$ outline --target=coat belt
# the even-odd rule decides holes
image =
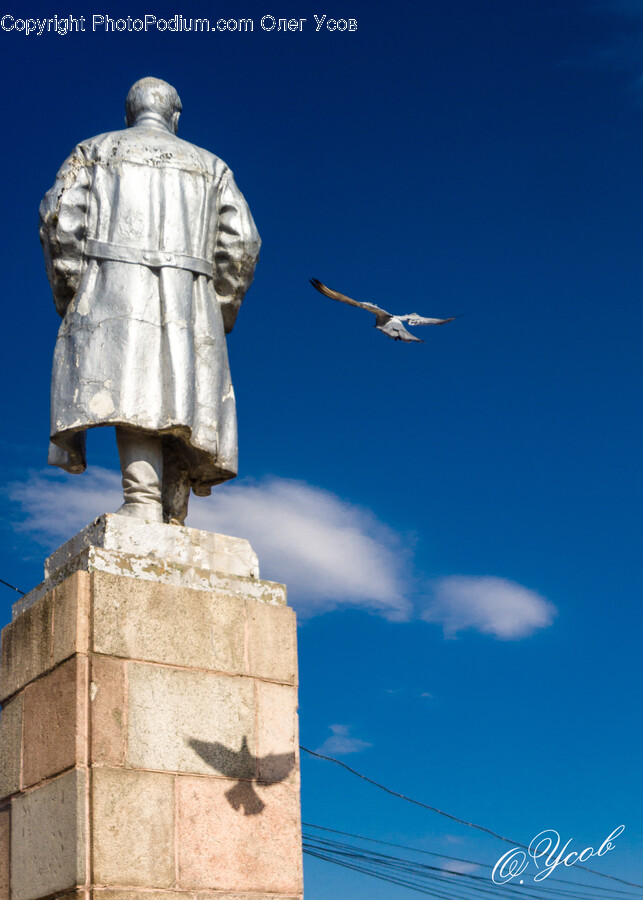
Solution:
[[[88,256],[99,259],[142,265],[152,268],[170,267],[187,270],[197,274],[203,274],[210,278],[213,278],[213,264],[208,260],[175,252],[159,250],[150,250],[122,245],[90,238],[86,240],[86,252]]]

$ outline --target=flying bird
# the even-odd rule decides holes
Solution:
[[[442,325],[453,320],[457,317],[443,319],[422,317],[416,313],[401,315],[392,314],[374,304],[357,301],[343,294],[329,288],[317,279],[311,279],[310,283],[322,294],[337,301],[361,308],[374,314],[376,318],[375,327],[392,339],[407,342],[423,342],[404,327],[404,321],[412,326],[429,325]]]

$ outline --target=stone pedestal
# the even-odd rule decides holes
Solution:
[[[0,900],[29,900],[73,894],[97,900],[299,900],[303,897],[300,817],[295,618],[281,585],[260,581],[256,557],[246,541],[165,525],[144,525],[110,514],[99,519],[52,555],[46,564],[46,581],[15,606],[13,622],[2,631],[0,683],[2,767],[0,773]]]

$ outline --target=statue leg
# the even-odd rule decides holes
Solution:
[[[163,522],[161,494],[161,482],[163,467],[163,454],[162,439],[158,436],[122,426],[116,426],[116,435],[121,467],[124,502],[116,513],[155,522]]]
[[[162,489],[163,521],[168,524],[177,525],[184,525],[187,514],[191,483],[188,462],[182,443],[178,438],[169,435],[163,438],[163,466]]]

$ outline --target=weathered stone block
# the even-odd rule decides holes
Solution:
[[[0,681],[0,702],[16,692],[38,676],[51,668],[53,595],[49,593],[31,606],[16,620],[2,629]]]
[[[69,891],[57,894],[52,900],[91,900],[91,896],[92,892],[89,890],[82,890]]]
[[[196,900],[197,895],[189,892],[169,891],[140,891],[123,889],[117,890],[110,888],[95,888],[93,891],[93,896],[92,900]],[[214,895],[220,899],[221,900],[221,895]]]
[[[93,878],[96,883],[105,885],[153,888],[170,888],[174,882],[174,778],[168,775],[119,769],[93,768],[92,773],[92,828],[93,832],[92,851]]]
[[[12,800],[11,817],[11,900],[30,900],[71,889],[85,883],[85,773],[81,770],[75,769],[50,782]]]
[[[0,900],[10,900],[10,805],[0,808]]]
[[[298,746],[297,689],[293,686],[258,681],[256,685],[257,695],[257,738],[260,781],[279,781],[298,782],[299,759]]]
[[[59,663],[76,653],[86,653],[88,649],[91,593],[91,576],[85,572],[77,572],[55,587],[54,592],[53,653],[53,664]]]
[[[259,579],[259,569],[257,557],[247,540],[186,527],[169,526],[161,524],[143,523],[139,520],[108,513],[99,517],[54,552],[45,562],[45,576],[51,576],[71,565],[85,551],[98,548],[112,553],[115,559],[120,554],[146,561],[151,568],[156,564],[161,567],[169,563],[184,569],[194,568]],[[126,564],[124,574],[129,571]]]
[[[86,762],[86,723],[87,657],[73,657],[26,688],[24,692],[23,757],[23,788],[28,787],[77,764]]]
[[[19,694],[4,706],[0,715],[0,800],[20,791],[21,754],[23,710],[23,694]]]
[[[296,625],[295,612],[288,607],[274,607],[259,602],[247,601],[247,614],[248,624],[247,639],[249,674],[256,677],[295,685],[297,681]]]
[[[91,762],[115,765],[124,765],[125,752],[127,704],[125,684],[125,661],[94,655],[91,662],[90,706],[91,728]]]
[[[197,900],[301,900],[302,894],[290,894],[286,895],[281,892],[277,894],[271,893],[241,893],[215,892],[200,892],[195,895]]]
[[[281,784],[260,788],[264,808],[255,815],[240,815],[226,795],[231,785],[223,779],[184,776],[177,780],[178,886],[185,889],[219,890],[233,892],[253,891],[266,894],[296,894],[302,890],[301,845],[298,791],[290,785]]]
[[[234,673],[244,673],[244,609],[242,600],[219,593],[145,581],[128,580],[126,600],[123,596],[123,579],[98,571],[94,576],[94,649],[101,653],[150,661]]]
[[[92,893],[91,890],[77,890],[66,892],[61,894],[57,894],[54,900],[91,900]]]
[[[248,754],[254,754],[256,746],[254,685],[252,679],[129,662],[127,666],[128,692],[128,737],[127,764],[141,768],[212,775],[221,774],[231,777],[252,777],[256,774],[254,759]],[[240,753],[244,737],[250,753]]]
[[[301,900],[301,895],[267,894],[250,893],[206,892],[195,893],[184,891],[139,891],[123,889],[119,890],[98,887],[91,890],[91,900]],[[54,900],[82,900],[81,892],[62,895]]]
[[[248,543],[184,530],[160,525],[174,555],[165,557],[145,529],[123,543],[129,524],[101,516],[69,548],[78,554],[50,559],[47,581],[14,607],[15,617],[2,639],[2,693],[6,707],[0,719],[5,764],[0,777],[13,806],[0,811],[0,900],[262,900],[302,900],[298,780],[295,617],[286,606],[283,586],[260,581]],[[10,851],[14,856],[12,893],[2,873],[10,864]]]

